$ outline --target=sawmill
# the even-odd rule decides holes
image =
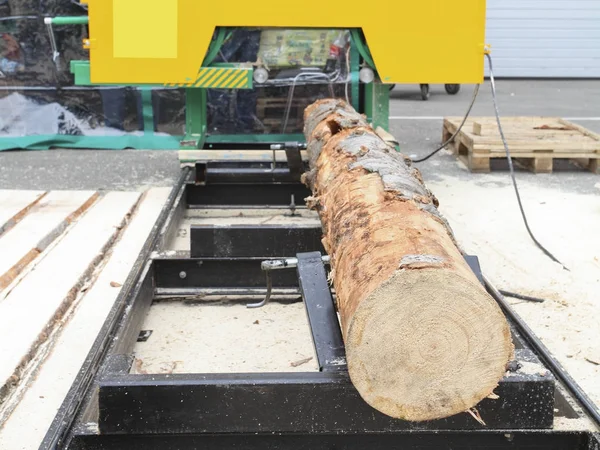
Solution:
[[[75,376],[41,442],[39,449],[91,450],[126,449],[558,449],[600,450],[600,414],[589,398],[489,280],[477,256],[465,252],[413,158],[402,153],[402,136],[390,134],[390,87],[407,84],[428,98],[430,85],[442,85],[448,94],[456,94],[462,85],[484,83],[485,64],[492,68],[493,48],[486,44],[486,1],[393,1],[373,10],[360,3],[327,5],[311,0],[286,8],[271,0],[252,5],[235,0],[219,5],[187,0],[81,0],[78,15],[48,15],[42,20],[52,48],[47,64],[65,65],[59,36],[70,27],[83,27],[81,59],[69,59],[67,68],[79,88],[101,93],[106,106],[118,101],[108,97],[116,85],[135,88],[140,130],[129,135],[85,136],[92,148],[111,144],[121,148],[178,149],[180,171],[124,282],[112,285],[120,289]],[[17,358],[3,380],[0,393],[13,395],[26,366]],[[276,338],[295,356],[281,368],[268,353]],[[157,124],[167,115],[178,116],[185,126],[182,134],[166,135]],[[161,90],[180,96],[181,108],[156,104]],[[463,127],[474,127],[465,116],[445,137],[441,149],[453,141]],[[484,127],[498,127],[515,177],[499,114]],[[289,325],[288,315],[299,313],[307,325],[302,331]],[[36,348],[44,345],[51,332],[33,336]],[[16,276],[0,280],[0,291],[19,281]],[[278,323],[273,335],[259,331],[266,323]],[[223,324],[246,321],[247,327],[222,329]],[[171,332],[177,327],[186,327],[186,340]],[[230,349],[237,349],[238,364],[229,364]],[[126,114],[116,114],[115,122],[127,121]],[[255,354],[260,364],[247,363]]]

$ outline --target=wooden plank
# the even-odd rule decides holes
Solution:
[[[528,140],[514,139],[507,139],[507,143],[512,151],[529,150],[567,151],[586,152],[593,153],[600,150],[600,145],[592,142],[583,142],[579,140],[562,141],[543,139]],[[483,138],[474,139],[470,142],[466,139],[470,146],[481,147],[487,146],[494,147],[504,146],[502,140]]]
[[[550,139],[565,140],[569,141],[576,138],[584,142],[594,143],[600,141],[600,135],[592,132],[580,126],[559,118],[536,118],[532,121],[516,122],[507,118],[502,118],[503,130],[506,138],[533,139]],[[476,118],[467,120],[461,131],[473,139],[478,139],[478,136],[489,139],[500,139],[500,136],[496,120],[490,118],[489,121],[485,121],[486,118]],[[461,121],[454,121],[446,119],[443,126],[453,132],[457,129]],[[545,126],[550,128],[540,128]]]
[[[553,158],[541,158],[535,157],[533,158],[513,158],[525,167],[535,173],[553,173]]]
[[[544,116],[502,116],[500,119],[502,123],[513,124],[524,124],[528,125],[538,123],[560,123],[560,117]],[[495,116],[483,116],[481,117],[471,117],[467,119],[466,124],[476,122],[490,124],[498,122]],[[444,118],[446,120],[457,125],[461,123],[464,117],[454,116],[449,116]]]
[[[578,158],[589,158],[596,159],[600,156],[600,152],[574,151],[567,151],[563,150],[553,151],[545,149],[514,149],[509,145],[511,155],[514,157],[531,157],[540,156],[540,153],[547,153],[550,157],[557,158],[567,158],[571,159]],[[505,157],[505,150],[503,146],[477,145],[470,150],[473,153],[479,153],[483,152],[488,153],[494,157]]]
[[[490,168],[490,157],[479,157],[473,154],[470,154],[466,156],[460,154],[459,158],[468,168],[471,172],[478,173],[489,173],[491,169]]]
[[[277,162],[283,162],[287,161],[285,151],[281,150],[274,151],[270,150],[180,150],[178,154],[180,162],[187,163],[199,161],[225,161],[238,162],[247,161],[270,162],[273,160],[273,152]],[[307,160],[307,156],[306,151],[301,151],[303,160]]]
[[[559,119],[559,122],[564,125],[576,130],[596,141],[600,141],[600,134],[595,133],[581,126],[571,122],[564,119]]]
[[[21,272],[25,268],[63,232],[71,222],[75,220],[90,207],[97,197],[97,193],[90,191],[54,191],[49,193],[36,203],[23,220],[0,238],[0,294]]]
[[[157,219],[169,195],[170,188],[154,188],[146,193],[115,246],[104,268],[92,286],[81,299],[72,317],[54,341],[54,350],[40,368],[39,372],[17,405],[13,405],[12,411],[0,434],[0,448],[26,448],[37,449],[65,396],[74,380],[120,291],[120,287],[111,287],[111,281],[123,284]],[[35,421],[30,420],[35,413]]]
[[[5,232],[21,220],[27,213],[29,209],[35,205],[35,203],[41,199],[45,193],[44,191],[36,191],[4,190],[0,190],[0,235]]]
[[[131,192],[113,192],[108,194],[92,207],[49,254],[45,257],[31,273],[13,289],[0,305],[0,399],[17,384],[25,365],[31,360],[40,344],[44,342],[64,312],[76,296],[85,279],[89,277],[125,221],[127,215],[138,201],[140,194]]]

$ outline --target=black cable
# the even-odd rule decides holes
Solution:
[[[545,299],[540,298],[511,292],[503,290],[498,290],[503,296],[508,297],[514,298],[526,301],[541,303],[545,302]]]
[[[472,100],[466,113],[460,125],[457,129],[455,133],[445,142],[441,144],[438,148],[426,156],[420,159],[412,160],[413,163],[418,163],[423,162],[427,160],[436,154],[452,142],[459,133],[467,120],[474,105],[480,88],[480,84],[477,84],[474,91]]]
[[[491,84],[492,95],[496,118],[499,131],[507,157],[510,173],[510,174],[520,210],[527,232],[533,241],[540,250],[553,261],[561,265],[567,272],[569,269],[549,251],[536,239],[529,226],[525,212],[522,203],[515,176],[514,169],[510,152],[503,130],[500,119],[500,115],[497,103],[496,95],[495,82],[493,71],[492,59],[489,53],[485,53],[489,63],[490,84]]]

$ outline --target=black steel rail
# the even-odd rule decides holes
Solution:
[[[163,231],[162,227],[174,212],[176,202],[180,201],[185,191],[185,185],[191,173],[190,168],[184,168],[180,176],[143,247],[141,252],[126,280],[117,299],[99,333],[74,382],[66,396],[42,442],[40,449],[57,449],[64,443],[76,417],[76,413],[86,399],[86,394],[107,351],[115,330],[123,313],[132,300],[132,293],[139,282],[139,278],[151,253],[154,249]]]
[[[581,405],[600,428],[600,412],[597,407],[577,383],[554,357],[548,349],[535,334],[531,329],[511,307],[505,299],[486,277],[484,277],[484,282],[488,290],[499,304],[505,313],[513,322],[518,328],[524,338],[527,342],[536,352],[542,361],[552,372],[567,388],[571,394]]]
[[[370,409],[365,409],[349,381],[342,361],[344,353],[334,308],[319,252],[300,257],[297,274],[290,270],[278,271],[273,282],[277,289],[300,291],[306,305],[321,372],[301,374],[215,375],[182,374],[169,376],[129,375],[131,349],[143,317],[157,291],[220,289],[255,290],[264,288],[264,273],[259,269],[262,257],[287,256],[279,253],[321,250],[319,241],[311,228],[284,231],[272,226],[270,239],[283,239],[272,246],[257,245],[266,255],[253,253],[251,244],[244,246],[244,234],[254,236],[249,242],[264,243],[251,226],[234,228],[231,233],[199,227],[193,229],[194,258],[150,258],[151,252],[162,249],[184,210],[208,207],[291,208],[303,205],[306,188],[298,183],[291,183],[281,167],[281,182],[267,180],[260,167],[236,168],[242,178],[230,177],[224,171],[203,167],[201,177],[195,179],[189,169],[184,170],[146,243],[75,381],[57,414],[40,448],[99,449],[259,448],[263,449],[400,448],[527,448],[600,450],[598,434],[582,431],[560,433],[552,430],[552,407],[542,418],[528,415],[530,393],[535,395],[537,412],[552,396],[554,383],[551,376],[504,380],[499,388],[503,404],[487,399],[478,407],[484,415],[495,417],[486,430],[467,417],[450,418],[446,423],[415,425],[380,417]],[[541,361],[600,427],[600,416],[591,401],[510,306],[481,273],[476,258],[467,258],[468,263],[500,305],[530,349],[516,351],[523,360]],[[98,396],[97,409],[91,408],[100,418],[100,432],[86,431],[82,414],[94,423],[98,417],[87,417],[92,396]],[[240,244],[241,254],[223,254],[222,246],[203,243],[216,237],[223,242]],[[238,418],[228,415],[228,408],[235,403],[245,413]],[[271,411],[281,401],[291,408],[299,401],[296,411]],[[342,422],[337,423],[335,414],[342,406]],[[289,239],[302,242],[298,247],[288,243]],[[258,176],[259,184],[248,186]]]

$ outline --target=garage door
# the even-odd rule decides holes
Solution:
[[[506,77],[557,77],[580,78],[600,78],[600,0],[487,0],[487,30],[486,42],[492,45],[492,54],[494,62],[494,75]]]

